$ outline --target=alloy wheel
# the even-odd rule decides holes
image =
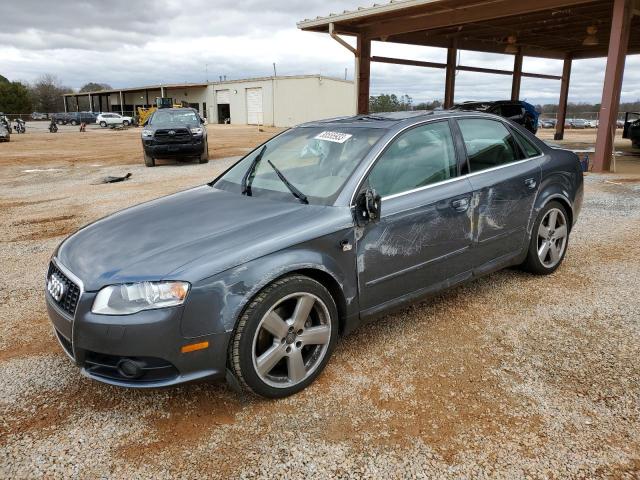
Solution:
[[[541,263],[547,268],[554,268],[561,260],[567,245],[568,232],[566,220],[564,212],[557,208],[551,208],[545,215],[538,229],[538,238],[537,247],[538,257]]]
[[[313,294],[305,292],[298,292],[284,297],[276,302],[261,319],[253,339],[252,358],[255,371],[259,378],[268,385],[278,388],[288,388],[298,384],[313,374],[326,356],[331,338],[331,322],[328,308],[322,300]]]

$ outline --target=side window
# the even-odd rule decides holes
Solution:
[[[370,172],[368,180],[371,187],[383,197],[403,192],[455,177],[457,173],[457,163],[452,136],[448,122],[442,121],[414,128],[402,134],[394,140],[378,160]]]
[[[522,159],[522,155],[514,139],[503,123],[493,120],[477,119],[462,119],[458,121],[466,148],[471,172],[472,173],[506,164]]]
[[[522,133],[514,129],[514,133],[520,144],[523,147],[526,157],[529,158],[540,155],[541,153],[539,149]]]

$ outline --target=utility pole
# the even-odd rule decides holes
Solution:
[[[205,63],[205,69],[206,79],[206,83],[208,83],[209,82],[208,77],[208,63]]]
[[[277,77],[276,64],[274,61],[273,66],[274,77]]]

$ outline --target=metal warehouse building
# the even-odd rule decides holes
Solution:
[[[187,102],[211,123],[270,125],[286,127],[312,120],[354,114],[356,107],[354,84],[350,81],[317,75],[269,77],[194,84],[171,84],[68,94],[64,95],[65,111],[79,111],[81,99],[90,111],[101,112],[107,111],[128,114],[135,112],[137,108],[153,106],[157,97],[171,97],[175,103]]]

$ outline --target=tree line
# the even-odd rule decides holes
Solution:
[[[398,96],[394,94],[381,94],[376,96],[370,96],[369,103],[369,109],[371,113],[414,110],[434,110],[442,107],[442,101],[437,99],[430,102],[423,102],[414,104],[412,97],[405,95]],[[583,113],[599,112],[600,108],[599,102],[594,104],[583,102],[569,102],[567,106],[567,115],[579,115]],[[640,112],[640,99],[633,102],[621,102],[619,108],[619,112],[625,112],[629,111]],[[558,104],[535,105],[537,111],[544,114],[556,114],[559,108]]]
[[[64,104],[62,96],[67,93],[74,93],[73,89],[65,85],[54,75],[45,73],[31,83],[16,81],[11,81],[0,74],[0,112],[7,114],[25,114],[35,111],[45,113],[51,113],[64,111]],[[109,84],[89,82],[78,91],[83,92],[110,89]],[[87,104],[83,109],[88,110],[88,99]]]

